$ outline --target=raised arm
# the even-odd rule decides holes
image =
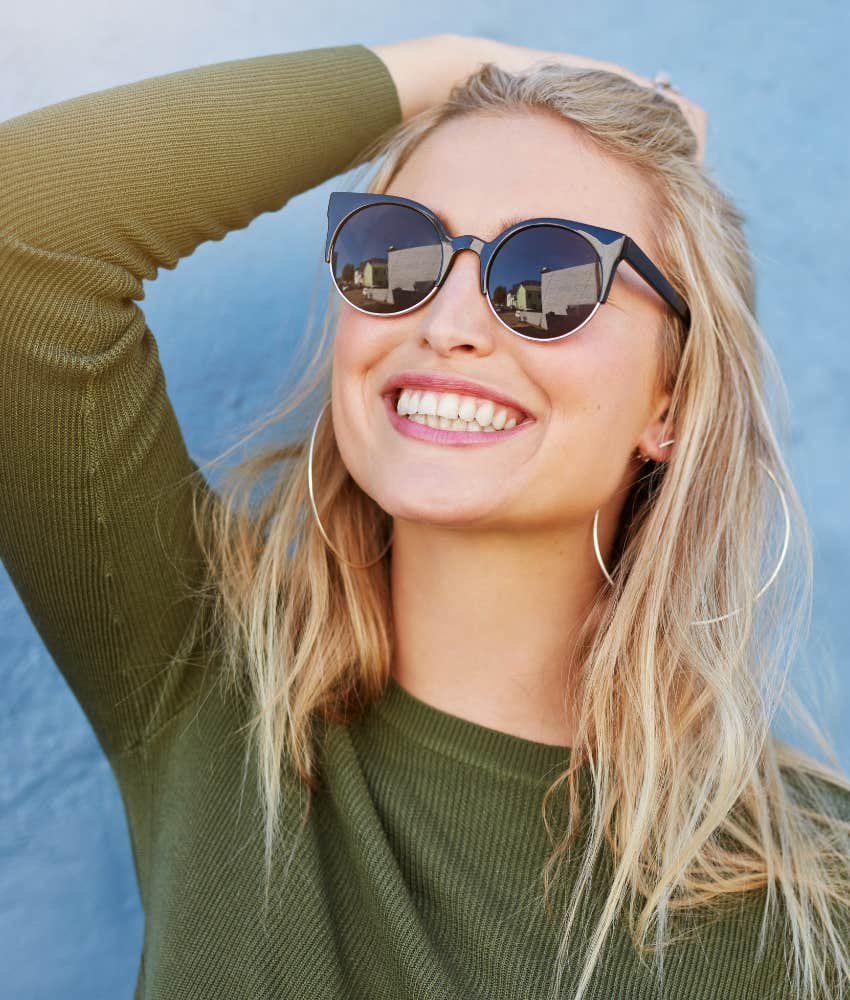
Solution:
[[[46,646],[74,692],[108,756],[134,747],[194,698],[199,670],[170,665],[194,610],[183,598],[182,579],[199,580],[202,560],[193,540],[188,475],[195,471],[167,394],[155,340],[136,301],[144,297],[142,281],[175,264],[204,241],[218,239],[350,166],[361,149],[401,119],[398,96],[385,64],[367,47],[355,44],[229,61],[155,77],[66,100],[0,123],[0,557]]]

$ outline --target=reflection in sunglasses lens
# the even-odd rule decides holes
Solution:
[[[593,246],[582,236],[563,227],[541,224],[516,231],[499,249],[491,262],[487,278],[487,288],[494,309],[505,324],[524,336],[537,339],[549,339],[569,333],[586,320],[596,306],[601,288],[601,263]]]
[[[339,291],[350,303],[367,312],[390,315],[416,306],[432,291],[440,272],[442,260],[442,246],[439,235],[429,220],[415,209],[400,205],[379,204],[364,207],[353,214],[342,225],[333,244],[331,262],[335,282]]]
[[[487,274],[487,289],[494,311],[509,328],[527,337],[545,340],[565,335],[580,326],[596,308],[601,288],[601,263],[593,246],[583,236],[561,226],[539,224],[516,231],[496,252]],[[426,216],[411,207],[394,204],[372,204],[353,212],[340,227],[332,246],[331,263],[336,288],[347,301],[367,313],[390,315],[414,308],[432,292],[442,267],[443,249],[438,231]]]

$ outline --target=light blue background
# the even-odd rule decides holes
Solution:
[[[850,766],[850,734],[844,721],[850,702],[845,653],[850,638],[848,488],[850,484],[850,325],[847,320],[850,249],[850,146],[847,109],[850,8],[843,0],[788,2],[596,0],[592,3],[451,2],[431,0],[407,14],[401,4],[344,5],[315,0],[310,5],[166,3],[108,6],[84,0],[70,7],[40,1],[17,5],[0,38],[0,120],[70,97],[197,65],[291,50],[357,42],[371,45],[446,31],[479,34],[538,48],[573,52],[624,65],[647,77],[666,67],[677,85],[710,113],[706,163],[744,211],[759,278],[759,314],[789,384],[793,423],[789,461],[812,523],[816,545],[814,610],[809,671],[798,683],[824,689],[834,662],[837,676],[824,725],[835,740],[844,767]],[[132,996],[144,927],[122,805],[111,771],[81,710],[49,657],[0,565],[0,904],[0,938],[4,943],[2,997],[102,1000]],[[308,312],[282,285],[313,288],[321,255],[329,181],[219,242],[210,242],[147,285],[142,307],[157,338],[170,393],[192,455],[207,460],[232,441],[232,435],[271,401]]]

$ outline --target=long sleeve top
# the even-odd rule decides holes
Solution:
[[[27,613],[85,712],[110,763],[124,803],[145,923],[135,1000],[316,998],[536,1000],[547,995],[560,937],[560,915],[544,909],[541,872],[552,846],[539,813],[542,793],[566,762],[567,748],[537,743],[437,710],[390,681],[386,693],[355,725],[328,724],[323,784],[289,867],[282,846],[265,919],[263,913],[263,830],[253,781],[242,782],[244,705],[221,692],[193,657],[171,663],[194,609],[182,596],[181,574],[200,574],[186,477],[196,471],[170,403],[153,333],[140,306],[143,284],[209,240],[217,240],[347,168],[355,154],[400,119],[399,97],[385,64],[364,45],[352,44],[228,61],[175,72],[67,100],[0,122],[0,555]],[[756,894],[731,915],[708,923],[664,954],[668,1000],[774,1000],[788,996],[779,942],[770,938],[761,959],[756,954],[763,900]],[[617,922],[596,970],[587,1000],[661,998],[646,957],[635,954],[624,921]],[[295,827],[303,802],[294,776],[284,775],[283,811]],[[580,943],[577,933],[562,996],[571,997]],[[598,905],[609,888],[603,867],[592,898]]]

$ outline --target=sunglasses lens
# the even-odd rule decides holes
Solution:
[[[364,311],[377,314],[393,314],[415,307],[432,291],[439,275],[442,262],[442,245],[436,229],[423,214],[409,207],[390,204],[376,204],[362,207],[347,218],[337,233],[331,252],[332,271],[337,289],[347,301]]]
[[[601,288],[601,263],[594,247],[584,237],[564,227],[541,224],[518,230],[497,250],[488,272],[487,287],[491,302],[500,319],[513,330],[527,337],[544,340],[565,335],[580,326],[597,306]]]

